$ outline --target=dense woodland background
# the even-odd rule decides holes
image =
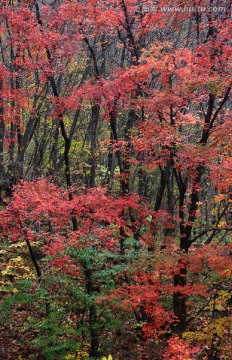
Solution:
[[[230,326],[231,286],[232,172],[231,69],[232,42],[231,1],[193,0],[157,1],[159,11],[155,11],[151,1],[119,0],[2,0],[0,6],[0,185],[1,268],[0,287],[1,296],[0,325],[0,359],[115,359],[122,360],[151,359],[188,359],[229,360],[231,352]]]

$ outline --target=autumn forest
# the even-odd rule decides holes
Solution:
[[[110,0],[1,0],[0,9],[0,360],[195,360],[230,360],[232,351],[231,326],[232,284],[231,247],[232,213],[232,111],[231,100],[232,46],[231,0],[225,0]]]

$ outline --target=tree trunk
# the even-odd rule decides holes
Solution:
[[[185,329],[187,312],[186,303],[186,296],[182,296],[184,295],[179,291],[174,291],[173,296],[173,308],[175,316],[176,316],[179,321],[178,327],[181,332]],[[184,287],[187,283],[186,278],[187,272],[187,268],[185,260],[182,257],[179,261],[178,266],[179,264],[179,269],[178,273],[174,274],[174,285],[175,287],[179,286]]]
[[[91,135],[90,133],[91,139],[91,159],[90,163],[91,167],[90,174],[89,186],[90,188],[94,188],[95,186],[96,170],[97,162],[96,153],[97,145],[98,125],[100,109],[99,105],[95,104],[97,105],[93,105],[92,110],[91,128],[90,129]]]

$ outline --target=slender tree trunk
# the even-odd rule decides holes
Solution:
[[[98,354],[99,342],[99,333],[97,325],[97,313],[95,304],[90,304],[89,307],[89,316],[90,336],[91,347],[90,350],[90,356],[96,358],[98,357],[99,353]],[[90,295],[94,293],[94,289],[92,281],[92,272],[83,262],[84,271],[86,279],[86,290],[88,295]]]
[[[96,155],[97,146],[98,126],[100,109],[99,105],[95,104],[92,108],[92,112],[91,127],[90,132],[91,130],[91,159],[90,163],[91,167],[90,174],[89,187],[91,188],[95,187],[96,173],[97,160]]]
[[[181,291],[174,291],[173,296],[173,307],[174,313],[177,318],[179,321],[178,327],[180,331],[185,330],[187,312],[186,301],[186,296],[183,295]],[[174,285],[175,287],[179,286],[183,287],[187,285],[186,274],[187,276],[187,268],[186,263],[184,258],[181,258],[178,263],[179,267],[178,273],[174,275]]]
[[[170,159],[166,165],[165,172],[165,176],[167,195],[167,211],[171,218],[171,225],[175,224],[174,223],[173,217],[175,212],[174,205],[174,178],[173,171]],[[172,226],[164,229],[164,243],[161,248],[166,248],[171,238],[174,236],[175,232],[175,228]]]
[[[3,115],[4,115],[3,102],[2,96],[3,86],[3,79],[1,75],[0,76],[0,202],[2,199],[2,192],[4,185],[4,157],[3,153],[4,149],[4,143],[5,127]],[[1,202],[0,204],[1,206]]]

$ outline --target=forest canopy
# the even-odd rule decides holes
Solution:
[[[161,0],[156,1],[114,0],[2,0],[0,7],[0,261],[0,358],[14,360],[39,359],[176,360],[229,360],[231,352],[231,307],[232,153],[231,89],[232,47],[231,1]]]

